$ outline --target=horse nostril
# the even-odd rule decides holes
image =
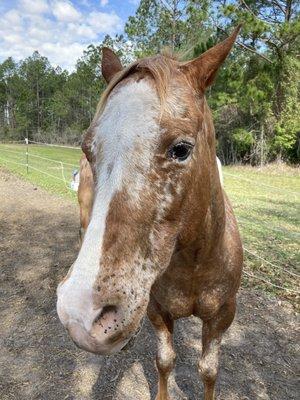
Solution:
[[[111,316],[115,314],[117,314],[117,307],[113,305],[107,305],[103,307],[100,313],[94,320],[94,324],[98,323],[99,321],[101,325],[101,320],[105,319],[105,316]]]

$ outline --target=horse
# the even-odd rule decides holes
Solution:
[[[94,182],[92,170],[88,160],[87,159],[85,154],[83,154],[80,159],[79,180],[77,195],[80,211],[80,225],[79,234],[80,244],[82,244],[85,232],[89,223],[91,215],[93,203],[94,195]]]
[[[169,400],[168,380],[176,358],[172,342],[174,320],[193,315],[202,319],[202,351],[198,368],[204,384],[204,400],[214,400],[221,338],[233,321],[236,308],[236,295],[240,284],[243,260],[243,250],[236,220],[230,202],[221,185],[216,158],[215,134],[211,113],[205,98],[205,91],[212,83],[219,68],[229,53],[241,27],[237,27],[231,35],[193,60],[182,62],[172,55],[161,54],[136,61],[124,69],[116,54],[108,48],[102,48],[102,73],[108,85],[100,100],[93,120],[84,138],[82,148],[92,167],[95,184],[94,202],[90,221],[80,250],[76,260],[57,289],[57,311],[60,320],[77,346],[90,352],[102,355],[114,354],[127,346],[134,338],[147,314],[156,332],[158,351],[157,355],[158,385],[157,400]]]

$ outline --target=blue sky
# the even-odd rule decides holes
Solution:
[[[48,57],[52,65],[58,65],[71,71],[74,67],[77,59],[81,56],[84,49],[91,43],[98,44],[106,34],[113,35],[117,33],[121,33],[128,16],[134,14],[138,4],[139,0],[0,0],[0,12],[1,16],[0,33],[0,62],[10,56],[17,60],[27,57],[37,50],[43,55]]]

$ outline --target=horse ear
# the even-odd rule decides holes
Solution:
[[[102,60],[101,64],[102,74],[107,83],[111,82],[110,81],[116,73],[122,70],[123,68],[119,59],[117,55],[110,49],[106,47],[102,47]]]
[[[181,65],[182,71],[191,79],[192,83],[202,91],[212,84],[219,68],[222,64],[228,55],[234,43],[241,28],[241,23],[235,29],[230,36],[223,41],[208,50],[197,58]]]

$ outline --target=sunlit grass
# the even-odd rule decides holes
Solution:
[[[280,295],[295,301],[298,296],[295,292],[299,291],[299,279],[300,273],[299,269],[300,221],[300,188],[299,169],[280,164],[258,168],[237,166],[224,168],[225,188],[233,204],[241,232],[245,251],[245,271],[271,282],[272,284],[285,288],[281,289],[254,278],[244,276],[244,286],[254,285],[272,294]],[[259,258],[249,252],[256,254]]]
[[[28,148],[28,155],[29,165],[28,174],[26,165],[27,161],[26,150],[26,145],[6,144],[0,144],[0,165],[4,166],[13,172],[23,177],[27,180],[54,193],[71,198],[76,199],[76,194],[70,188],[70,183],[72,179],[72,171],[79,168],[79,162],[81,155],[81,150],[58,147],[31,145]]]

